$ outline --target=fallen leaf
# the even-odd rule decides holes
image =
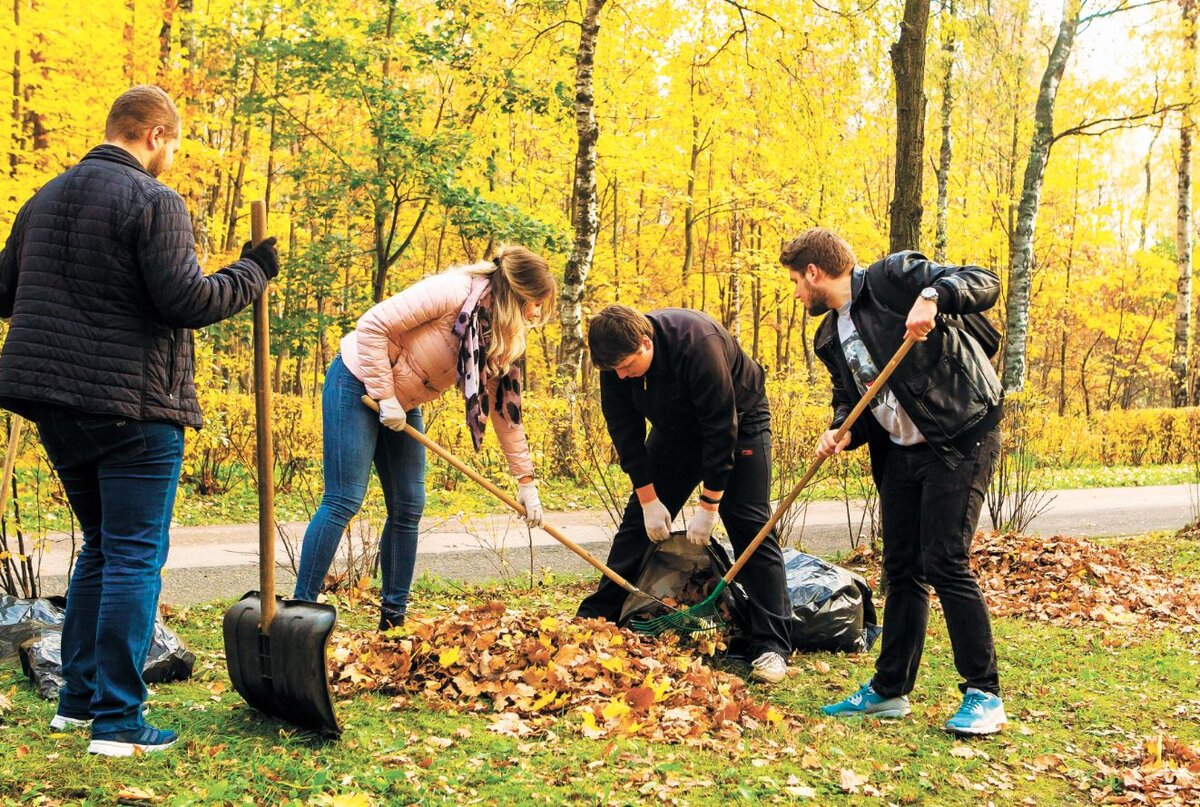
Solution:
[[[840,772],[840,785],[844,792],[851,793],[857,793],[859,788],[868,782],[868,777],[860,774],[850,769],[842,769]]]

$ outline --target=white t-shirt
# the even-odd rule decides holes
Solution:
[[[838,309],[838,333],[844,355],[860,394],[865,394],[878,375],[878,369],[866,348],[849,314],[851,303],[847,303]],[[898,402],[891,390],[886,386],[872,399],[869,409],[883,428],[888,432],[893,443],[905,446],[926,442],[924,437]]]

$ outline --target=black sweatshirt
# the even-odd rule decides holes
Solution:
[[[609,433],[619,456],[622,469],[629,475],[636,489],[652,483],[651,467],[646,447],[646,421],[681,445],[698,440],[701,444],[701,477],[706,488],[722,492],[733,467],[737,438],[755,436],[770,428],[770,416],[764,385],[765,373],[762,367],[745,353],[724,327],[705,313],[688,309],[662,309],[646,314],[653,327],[653,360],[644,377],[620,379],[612,369],[600,373],[601,402]]]

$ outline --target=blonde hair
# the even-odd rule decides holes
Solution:
[[[545,322],[550,316],[552,303],[557,293],[557,283],[545,259],[522,246],[512,245],[499,245],[492,259],[465,267],[465,271],[472,276],[489,278],[491,287],[491,315],[492,329],[487,358],[488,372],[495,374],[507,373],[512,364],[524,355],[526,348],[526,334],[524,308],[526,303],[542,304],[540,322]]]

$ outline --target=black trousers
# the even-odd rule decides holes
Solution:
[[[884,611],[882,645],[873,680],[874,691],[885,698],[906,695],[913,690],[926,636],[929,607],[929,585],[937,592],[944,612],[957,671],[962,678],[961,690],[971,687],[998,695],[1000,690],[995,651],[987,606],[969,566],[968,555],[1001,442],[998,426],[977,440],[955,470],[949,470],[927,445],[889,447],[880,488],[883,534],[883,570],[889,585]]]
[[[719,507],[720,516],[736,553],[742,552],[770,517],[771,432],[764,431],[738,440],[734,466]],[[751,610],[750,657],[772,651],[787,657],[790,653],[788,622],[790,613],[782,556],[775,532],[770,533],[736,577],[755,605]],[[646,442],[651,461],[652,477],[659,498],[674,518],[701,481],[700,440],[683,441],[671,438],[658,430],[652,430]],[[631,494],[606,563],[623,577],[635,581],[650,543],[645,530],[642,508],[635,494]],[[616,623],[628,593],[604,576],[595,592],[583,600],[578,610],[579,617],[601,617]]]

